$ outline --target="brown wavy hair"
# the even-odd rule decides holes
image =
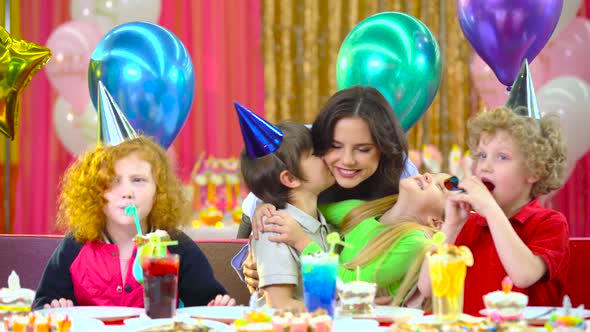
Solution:
[[[487,112],[482,112],[478,114],[468,122],[468,143],[473,155],[477,152],[480,139],[483,134],[493,135],[499,130],[507,131],[525,156],[528,175],[540,179],[532,185],[531,199],[548,193],[561,187],[564,181],[566,162],[566,148],[562,131],[558,118],[552,115],[543,116],[540,120],[516,114],[510,109],[501,107]]]
[[[378,166],[375,173],[354,188],[343,188],[336,184],[327,190],[333,194],[333,198],[330,202],[348,199],[356,199],[371,200],[398,193],[399,182],[406,163],[408,152],[408,143],[404,132],[389,103],[381,93],[376,88],[357,85],[337,92],[326,102],[313,124],[312,129],[312,134],[314,141],[314,154],[320,156],[327,154],[333,145],[335,128],[340,119],[351,118],[359,118],[364,120],[369,128],[374,142],[381,155]]]
[[[58,199],[57,223],[60,228],[69,229],[77,241],[84,242],[101,239],[103,231],[106,225],[106,217],[102,209],[108,201],[103,196],[116,176],[114,166],[117,161],[132,154],[151,164],[152,174],[156,184],[156,190],[153,206],[147,220],[148,226],[163,229],[169,232],[182,225],[191,222],[191,212],[189,203],[183,191],[181,182],[172,168],[167,155],[164,149],[147,137],[140,136],[125,141],[115,146],[98,145],[95,149],[79,157],[66,171],[61,182],[61,192]]]

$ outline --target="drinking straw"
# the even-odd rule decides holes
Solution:
[[[141,225],[140,224],[137,212],[137,207],[134,205],[128,205],[125,209],[124,213],[127,215],[133,215],[137,231],[138,235],[142,235]]]
[[[353,246],[347,243],[346,243],[340,239],[340,235],[336,232],[331,232],[333,233],[328,234],[326,238],[326,240],[330,246],[329,252],[327,252],[331,255],[336,255],[335,250],[336,244],[340,244],[345,247],[351,247]]]

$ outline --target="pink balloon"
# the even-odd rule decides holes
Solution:
[[[103,36],[100,30],[92,22],[78,21],[70,21],[61,25],[55,30],[51,34],[46,44],[52,51],[52,58],[45,67],[51,84],[66,101],[72,105],[74,111],[79,113],[83,112],[90,99],[88,88],[88,68],[90,57],[96,46]]]
[[[488,108],[493,108],[504,105],[505,102],[508,96],[508,92],[505,86],[499,82],[490,66],[485,63],[480,57],[474,54],[474,55],[470,64],[470,69],[475,86],[478,94]],[[542,65],[540,62],[536,60],[530,67],[534,87],[541,87],[547,80],[547,75]]]
[[[559,35],[559,37],[551,41],[539,55],[536,59],[534,63],[538,62],[545,68],[548,81],[561,76],[575,76],[584,80],[590,84],[590,67],[588,63],[590,40],[590,20],[580,17],[575,17],[572,21]]]

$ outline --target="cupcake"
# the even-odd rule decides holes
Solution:
[[[373,304],[375,297],[377,288],[375,283],[371,283],[362,281],[352,281],[354,282],[344,283],[338,285],[338,294],[340,299],[341,305],[339,312],[341,316],[362,316],[371,315],[373,312]]]
[[[513,285],[512,282],[507,275],[502,282],[502,291],[495,291],[484,295],[483,300],[486,307],[487,314],[489,318],[495,321],[502,321],[506,320],[519,319],[523,317],[523,311],[528,302],[528,296],[521,293],[511,291]]]
[[[12,271],[8,279],[8,288],[4,288],[0,289],[0,317],[13,312],[21,313],[24,312],[29,312],[36,293],[33,290],[20,287],[20,280],[15,271]]]
[[[573,309],[570,298],[566,295],[563,300],[563,315],[553,314],[550,318],[545,324],[545,329],[549,332],[583,332],[586,328],[583,316],[582,316],[580,311],[583,311],[584,307],[583,305],[580,305],[579,309]]]

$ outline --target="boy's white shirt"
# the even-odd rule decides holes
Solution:
[[[253,257],[258,266],[259,280],[259,286],[262,287],[279,284],[290,284],[295,285],[295,290],[294,295],[296,299],[302,299],[301,268],[300,264],[299,252],[293,248],[283,243],[276,243],[269,240],[268,238],[276,235],[276,233],[267,233],[260,234],[260,240],[251,239]],[[309,215],[291,204],[287,204],[286,208],[282,210],[288,213],[302,228],[312,241],[316,242],[324,251],[328,251],[327,234],[331,231],[319,209],[318,214],[319,220]]]

